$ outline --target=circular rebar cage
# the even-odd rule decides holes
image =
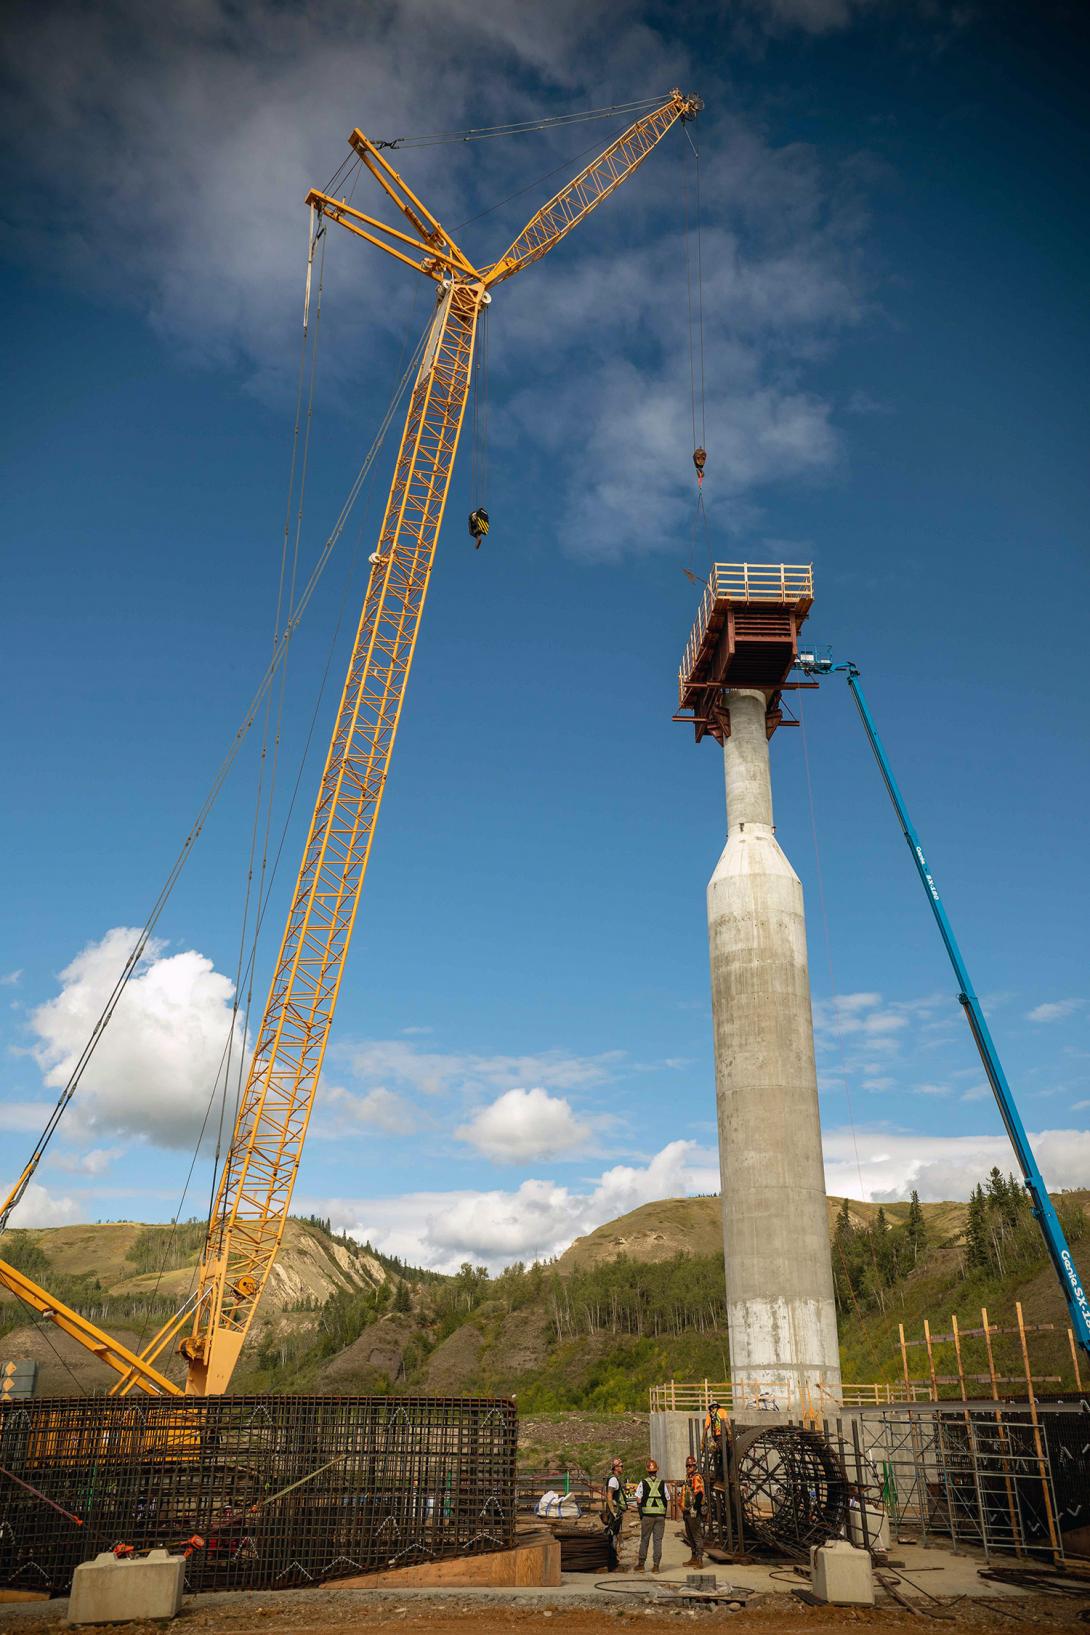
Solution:
[[[741,1505],[744,1529],[748,1537],[774,1550],[807,1559],[811,1545],[820,1544],[842,1532],[848,1508],[848,1485],[843,1466],[835,1451],[820,1433],[789,1425],[747,1428],[737,1430],[733,1448],[733,1475]]]

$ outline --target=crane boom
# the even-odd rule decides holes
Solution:
[[[339,992],[405,695],[469,391],[477,325],[492,286],[539,259],[623,183],[676,121],[693,119],[702,103],[675,90],[661,107],[639,119],[534,216],[498,263],[479,272],[363,132],[353,131],[350,144],[414,231],[396,229],[315,189],[306,198],[312,209],[436,281],[437,303],[416,378],[348,670],[267,1000],[213,1207],[195,1295],[137,1356],[64,1307],[0,1260],[0,1284],[18,1292],[117,1370],[114,1393],[178,1394],[179,1389],[153,1364],[183,1324],[192,1323],[179,1348],[188,1363],[186,1393],[203,1395],[225,1391],[260,1301],[283,1233]]]
[[[1085,1353],[1090,1356],[1090,1297],[1083,1285],[1058,1215],[1050,1198],[1001,1061],[944,904],[863,691],[858,667],[850,661],[834,664],[832,659],[803,653],[796,664],[807,675],[843,673],[930,906],[959,985],[958,996],[1020,1169],[1032,1208],[1066,1301],[1074,1336]]]
[[[675,122],[691,122],[702,107],[700,99],[674,92],[670,101],[634,123],[578,175],[537,211],[505,253],[484,273],[488,288],[510,277],[523,268],[540,259],[633,173]]]
[[[185,1347],[190,1361],[190,1390],[203,1394],[224,1391],[279,1247],[333,1016],[398,726],[467,398],[482,290],[458,284],[439,301],[411,398],[389,499],[296,886],[230,1148],[222,1173],[200,1282],[214,1291]]]
[[[419,241],[436,259],[410,262],[439,282],[441,294],[413,393],[354,649],[266,1009],[219,1187],[202,1268],[193,1334],[181,1346],[189,1361],[188,1392],[206,1394],[226,1389],[282,1237],[361,893],[416,642],[468,395],[477,323],[493,279],[479,273],[391,167],[358,130],[349,140],[414,227],[428,224]],[[637,122],[530,222],[507,256],[504,278],[542,256],[625,180],[678,119],[692,117],[700,104],[675,92],[667,104]],[[358,232],[346,206],[311,192],[309,203]]]

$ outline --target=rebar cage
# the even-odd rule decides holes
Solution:
[[[136,1400],[104,1398],[54,1399],[0,1405],[0,1585],[65,1593],[77,1564],[107,1550],[170,1549],[187,1553],[186,1590],[282,1588],[512,1546],[515,1526],[516,1409],[507,1399],[415,1397],[228,1397]]]

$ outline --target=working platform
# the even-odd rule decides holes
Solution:
[[[768,698],[766,717],[769,735],[783,722],[779,693],[787,681],[798,652],[798,635],[813,602],[812,565],[730,563],[713,565],[679,669],[679,713],[674,719],[693,722],[698,742],[706,733],[722,741],[729,733],[729,717],[720,702],[720,693],[729,687],[763,690]]]

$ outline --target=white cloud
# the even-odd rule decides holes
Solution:
[[[16,1132],[40,1132],[53,1109],[54,1102],[21,1100],[16,1101],[0,1100],[0,1129]]]
[[[342,1133],[345,1124],[380,1130],[389,1134],[407,1134],[419,1129],[429,1121],[402,1096],[381,1086],[361,1094],[355,1094],[340,1087],[322,1085],[318,1106],[321,1128],[315,1130],[315,1134],[336,1135]]]
[[[12,987],[20,984],[23,974],[21,967],[8,972],[0,977],[0,987]]]
[[[259,390],[283,392],[295,370],[303,270],[303,195],[341,163],[347,131],[357,122],[379,137],[577,110],[646,85],[692,84],[693,34],[650,29],[636,0],[596,7],[569,0],[535,8],[498,0],[391,0],[381,8],[340,0],[287,7],[265,0],[152,9],[134,0],[93,8],[62,0],[26,9],[7,31],[11,70],[5,140],[23,190],[8,189],[15,255],[33,231],[40,263],[65,271],[105,298],[130,300],[173,346],[239,373]],[[551,258],[505,289],[491,329],[495,391],[509,395],[496,434],[553,449],[554,521],[569,550],[596,557],[670,549],[687,534],[693,494],[686,417],[689,383],[684,254],[679,249],[681,165],[692,166],[688,144],[676,130],[623,195]],[[866,165],[859,155],[826,159],[801,141],[775,147],[721,95],[711,96],[696,132],[706,159],[703,174],[707,499],[713,524],[736,530],[758,514],[756,494],[769,484],[823,477],[842,457],[831,401],[808,375],[842,331],[866,317]],[[467,253],[489,260],[575,161],[573,136],[562,131],[510,142],[416,148],[398,158],[411,184],[447,222],[475,216],[554,161],[559,175],[465,231]],[[382,333],[420,329],[424,282],[336,232],[326,239],[325,309],[338,334],[322,365],[342,381],[382,356]],[[765,20],[814,33],[841,26],[854,0],[777,0]],[[39,183],[46,183],[53,209],[42,218]],[[354,202],[384,208],[368,185]]]
[[[230,1036],[236,1060],[243,1047],[241,1021],[231,1015],[233,984],[195,949],[169,955],[162,943],[152,942],[136,975],[130,980],[88,1066],[66,1120],[66,1132],[128,1133],[170,1147],[189,1147],[195,1139]],[[84,948],[60,974],[60,993],[31,1012],[32,1049],[47,1086],[58,1089],[66,1083],[139,933],[119,926]]]
[[[1066,1018],[1085,1005],[1085,999],[1078,997],[1071,997],[1060,1000],[1039,1004],[1027,1013],[1027,1019],[1036,1023],[1048,1023]]]
[[[1073,1110],[1085,1110],[1090,1109],[1090,1099],[1083,1099],[1072,1104]]]
[[[1005,1172],[1016,1167],[1013,1152],[1005,1134],[949,1136],[865,1131],[840,1128],[823,1133],[826,1182],[829,1193],[860,1198],[860,1169],[862,1173],[862,1196],[877,1200],[905,1199],[913,1188],[926,1200],[966,1199],[973,1186],[996,1164]],[[1054,1190],[1090,1185],[1090,1130],[1045,1130],[1029,1137],[1048,1186]]]
[[[675,1141],[667,1145],[644,1166],[617,1165],[602,1173],[588,1190],[579,1191],[549,1180],[528,1179],[515,1190],[423,1192],[377,1200],[321,1199],[321,1210],[354,1235],[413,1263],[450,1271],[466,1259],[477,1259],[495,1268],[516,1259],[549,1258],[561,1252],[576,1237],[647,1202],[662,1198],[717,1190],[719,1174],[715,1155],[691,1141]]]
[[[52,1160],[56,1167],[68,1172],[97,1176],[105,1173],[117,1158],[123,1154],[124,1149],[120,1147],[94,1148],[80,1154],[58,1154]]]
[[[542,1088],[513,1088],[479,1110],[455,1132],[456,1137],[485,1156],[500,1162],[514,1163],[560,1156],[587,1146],[592,1133],[590,1124],[578,1119],[567,1099],[551,1096]]]
[[[28,1185],[20,1202],[12,1212],[9,1223],[12,1228],[52,1227],[73,1223],[85,1218],[83,1208],[72,1197],[55,1195],[38,1183],[32,1181]],[[3,1191],[5,1196],[15,1178],[13,1175],[4,1185]]]
[[[623,1058],[623,1052],[611,1051],[588,1057],[575,1056],[558,1050],[526,1055],[447,1053],[428,1050],[403,1039],[375,1040],[338,1049],[337,1056],[349,1064],[354,1075],[364,1083],[394,1084],[433,1096],[454,1091],[467,1094],[510,1088],[527,1081],[547,1084],[552,1090],[565,1090],[598,1084],[607,1079]]]

